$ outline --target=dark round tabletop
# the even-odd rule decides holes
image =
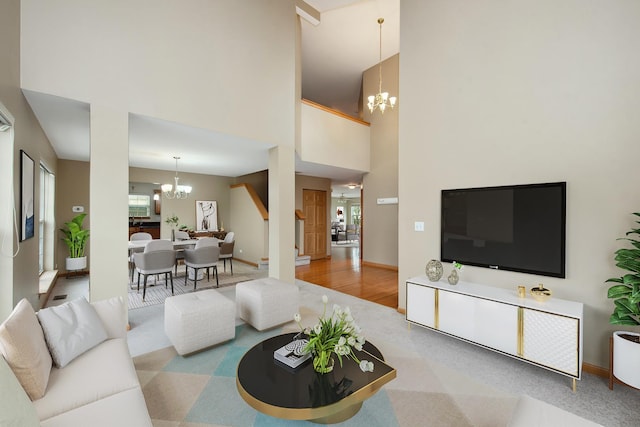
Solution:
[[[277,417],[293,419],[315,419],[318,411],[313,412],[313,408],[323,408],[340,403],[360,403],[378,390],[370,385],[380,381],[380,386],[395,377],[395,370],[384,363],[382,353],[373,345],[366,341],[362,352],[355,352],[359,359],[372,361],[374,365],[374,372],[362,372],[358,364],[349,358],[342,357],[342,367],[334,354],[335,364],[332,372],[325,374],[315,373],[310,358],[297,368],[292,368],[274,359],[273,352],[292,341],[296,333],[289,333],[269,338],[250,349],[242,358],[237,369],[237,383],[239,391],[245,400],[258,410]],[[354,394],[361,395],[355,398]]]

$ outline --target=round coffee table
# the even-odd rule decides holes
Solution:
[[[274,359],[273,352],[290,342],[296,334],[290,333],[269,338],[250,349],[242,358],[237,369],[236,383],[239,393],[246,402],[255,409],[273,417],[296,420],[308,420],[323,424],[340,422],[350,418],[358,412],[362,405],[363,401],[375,394],[382,386],[396,377],[396,370],[385,363],[382,355],[376,347],[367,342],[362,352],[356,352],[358,358],[373,361],[375,366],[373,372],[362,372],[359,367],[353,360],[343,357],[343,367],[336,359],[333,371],[326,374],[315,373],[310,360],[294,369]]]

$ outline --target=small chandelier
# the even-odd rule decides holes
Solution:
[[[379,90],[377,94],[368,96],[368,102],[367,106],[372,114],[377,107],[380,111],[382,115],[387,107],[393,109],[398,99],[394,96],[389,97],[389,92],[382,92],[382,25],[385,19],[380,17],[377,21],[380,27],[380,39],[379,50],[380,54],[379,58]]]
[[[163,184],[161,187],[162,192],[167,199],[186,199],[191,191],[192,191],[192,187],[187,185],[179,185],[178,168],[178,161],[181,157],[174,156],[176,163],[176,173],[174,179],[175,183],[175,187],[171,184]]]

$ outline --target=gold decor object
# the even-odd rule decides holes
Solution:
[[[519,287],[518,285],[518,295],[520,298],[524,298],[526,295],[526,290],[525,286],[520,285]]]
[[[547,300],[551,297],[552,293],[549,289],[544,288],[542,284],[539,284],[538,287],[533,287],[530,291],[531,296],[537,301],[541,302],[545,302]]]

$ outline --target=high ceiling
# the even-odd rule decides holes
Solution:
[[[376,19],[383,17],[382,59],[385,59],[399,52],[399,0],[307,0],[308,4],[321,12],[321,22],[317,27],[302,19],[302,97],[355,117],[359,116],[359,105],[361,101],[362,73],[379,62],[379,26]],[[267,169],[269,148],[263,143],[138,115],[130,115],[129,156],[130,166],[173,171],[176,166],[173,156],[179,155],[178,171],[234,177]],[[25,95],[60,159],[88,161],[90,152],[89,133],[89,105],[81,102],[25,90]],[[333,196],[359,197],[359,188],[351,190],[345,184],[362,182],[362,172],[307,163],[296,159],[296,173],[332,179]],[[181,146],[179,154],[175,152],[175,140],[186,141]]]

